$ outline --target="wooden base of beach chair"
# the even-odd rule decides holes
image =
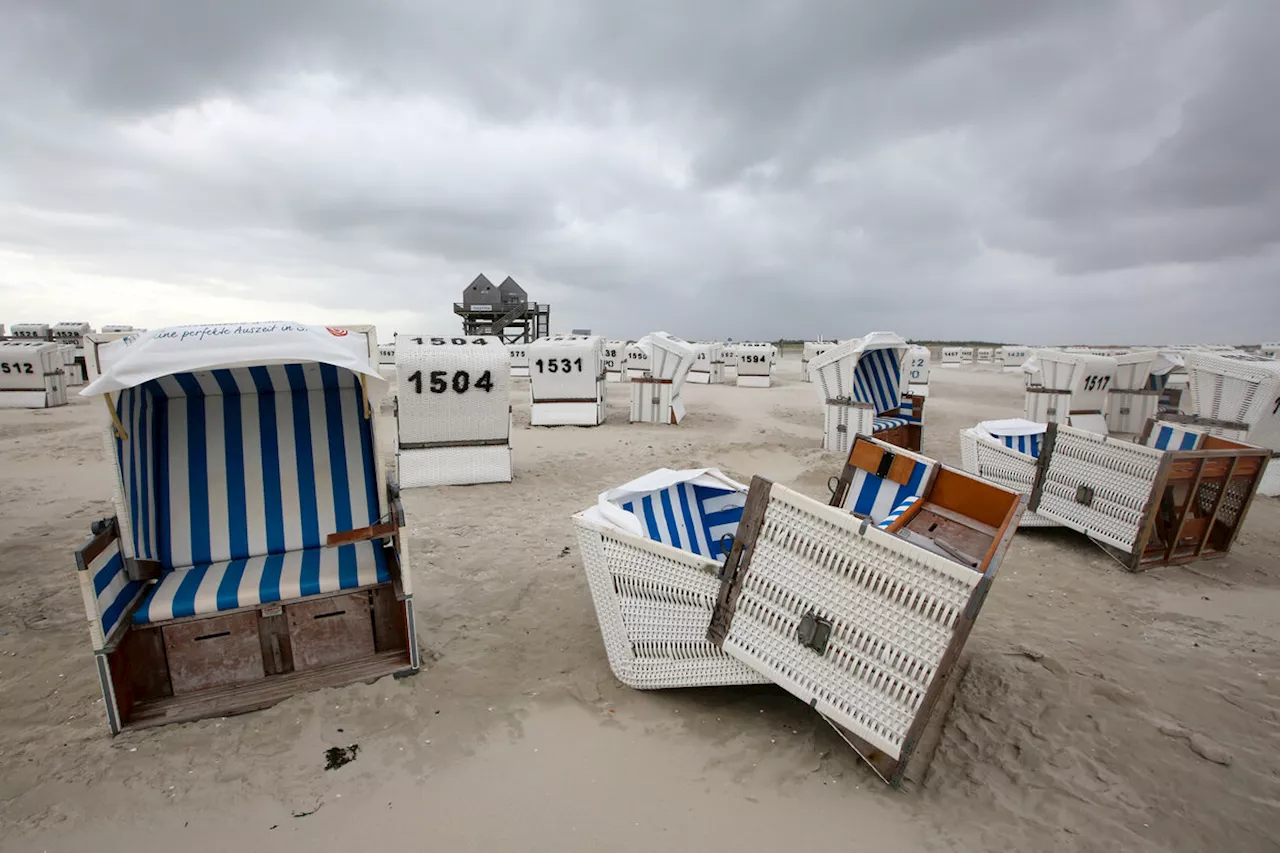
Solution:
[[[260,710],[300,692],[416,671],[412,598],[398,598],[392,582],[371,587],[212,614],[128,627],[118,641],[98,654],[104,693],[115,706],[113,732]]]

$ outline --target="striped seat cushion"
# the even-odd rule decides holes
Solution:
[[[910,498],[920,496],[927,482],[931,464],[917,460],[905,485],[878,476],[873,473],[858,468],[855,473],[845,500],[845,508],[855,514],[868,517],[878,525],[887,518]]]
[[[884,519],[877,523],[877,527],[881,529],[886,529],[892,525],[899,517],[919,499],[917,495],[912,495],[906,498],[891,511]]]
[[[687,482],[677,484],[666,489],[632,497],[619,506],[639,518],[647,538],[711,559],[721,559],[725,553],[721,540],[727,534],[736,534],[745,503],[745,494],[734,490],[695,485]]]
[[[1146,445],[1160,450],[1193,450],[1197,448],[1202,434],[1179,425],[1166,423],[1156,423],[1147,438]]]
[[[362,587],[388,582],[389,575],[381,543],[359,542],[331,548],[309,548],[284,554],[203,564],[166,573],[135,612],[133,620],[136,625],[192,616],[205,615],[238,608],[298,599],[306,596]]]
[[[873,424],[873,432],[880,432],[886,430],[908,425],[913,422],[909,419],[904,417],[875,417]]]

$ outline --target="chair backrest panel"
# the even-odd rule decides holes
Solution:
[[[631,497],[619,506],[640,518],[647,538],[702,556],[717,560],[725,556],[721,541],[726,534],[736,534],[745,503],[745,494],[734,490],[695,485],[685,482],[661,490]]]
[[[364,416],[362,391],[353,373],[327,365],[293,364],[180,374],[165,377],[122,395],[121,404],[150,410],[150,424],[144,416],[130,442],[138,477],[125,478],[136,543],[144,557],[149,550],[166,567],[175,568],[323,546],[329,533],[366,526],[376,521],[378,504],[371,424]],[[142,474],[150,474],[152,488],[147,490]]]
[[[855,370],[854,397],[856,401],[873,405],[877,414],[898,409],[901,403],[900,391],[901,375],[901,364],[897,350],[890,348],[866,350],[860,356]]]

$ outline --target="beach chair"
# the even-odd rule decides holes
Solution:
[[[1000,364],[1002,371],[1007,372],[1022,373],[1022,365],[1031,355],[1031,348],[1018,345],[1001,346],[997,353],[997,360]]]
[[[71,366],[67,364],[70,353],[59,344],[35,338],[0,340],[0,408],[50,408],[67,404],[67,391]]]
[[[753,479],[723,575],[708,634],[715,647],[773,681],[818,711],[888,784],[900,785],[914,750],[953,669],[1009,545],[1025,502],[1025,497],[865,436],[857,436],[828,506],[759,476]],[[909,483],[910,502],[876,522],[874,513],[861,519],[845,508],[866,490],[892,492],[893,501]]]
[[[905,390],[904,400],[906,396],[927,398],[929,390],[929,384],[931,353],[927,347],[916,345],[910,345],[904,362],[901,386]]]
[[[620,682],[637,689],[764,683],[766,679],[716,648],[706,637],[719,586],[718,574],[726,553],[725,545],[737,531],[747,488],[713,469],[676,471],[661,469],[601,494],[595,505],[572,516],[576,537],[610,667]]]
[[[556,426],[560,425],[595,426],[604,422],[606,415],[606,397],[604,359],[604,339],[598,336],[570,335],[556,335],[537,339],[528,348],[530,378],[531,426]]]
[[[960,439],[963,470],[1022,494],[1030,495],[1036,482],[1038,460],[1048,425],[1020,419],[1007,419],[982,422],[960,433]],[[1020,527],[1056,527],[1058,523],[1028,510],[1021,515]]]
[[[649,354],[649,368],[644,375],[631,379],[630,423],[658,423],[676,425],[683,419],[685,412],[681,391],[696,358],[695,348],[688,343],[665,332],[654,332],[642,338],[643,344]]]
[[[1168,359],[1155,349],[1116,355],[1117,369],[1113,386],[1108,390],[1105,415],[1109,433],[1136,435],[1141,433],[1147,422],[1158,413],[1164,384],[1155,377],[1164,377],[1182,363],[1180,359]]]
[[[1280,360],[1237,352],[1192,351],[1184,355],[1187,377],[1187,404],[1181,408],[1191,416],[1189,422],[1216,436],[1236,434],[1243,428],[1242,440],[1280,455]],[[1265,496],[1280,495],[1280,465],[1270,466],[1258,490]]]
[[[397,339],[397,478],[401,488],[511,482],[512,474],[510,380],[511,362],[509,351],[499,338],[488,336],[452,336],[400,335]]]
[[[109,726],[112,732],[256,710],[303,691],[418,670],[411,583],[400,531],[404,521],[397,487],[382,472],[374,413],[386,382],[379,376],[373,327],[322,327],[276,322],[175,327],[94,343],[95,379],[81,394],[105,399],[107,454],[112,463],[114,516],[97,523],[76,559]]]
[[[693,343],[694,353],[694,363],[687,376],[687,381],[693,384],[721,384],[724,380],[724,365],[722,353],[722,345],[717,342]]]
[[[611,383],[621,382],[626,373],[627,348],[634,342],[619,340],[604,340],[603,362],[606,378],[606,382]]]
[[[837,345],[837,341],[805,341],[803,345],[801,364],[802,370],[802,381],[807,382],[813,381],[809,370],[809,364],[815,357],[828,351]]]
[[[846,341],[817,357],[809,365],[824,406],[824,449],[843,455],[848,453],[855,435],[872,435],[897,446],[917,451],[921,449],[925,397],[919,395],[902,393],[902,365],[909,347],[902,338],[890,332],[874,332],[862,338]]]
[[[777,358],[777,350],[773,345],[765,343],[739,343],[734,350],[736,357],[736,387],[767,388],[771,387],[772,368]]]
[[[1119,365],[1114,357],[1099,355],[1086,351],[1038,349],[1022,368],[1031,377],[1025,393],[1024,419],[1038,423],[1061,423],[1104,435],[1109,433],[1105,416],[1109,391],[1114,385]]]

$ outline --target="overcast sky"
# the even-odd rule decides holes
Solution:
[[[256,319],[377,323],[382,334],[457,330],[451,306],[474,275],[515,276],[535,300],[551,302],[553,330],[583,327],[623,337],[660,329],[691,338],[851,337],[880,328],[919,338],[974,338],[1024,343],[1280,340],[1280,3],[1155,0],[784,2],[732,0],[626,3],[586,0],[437,3],[420,0],[0,0],[0,322],[83,320],[141,325]]]

